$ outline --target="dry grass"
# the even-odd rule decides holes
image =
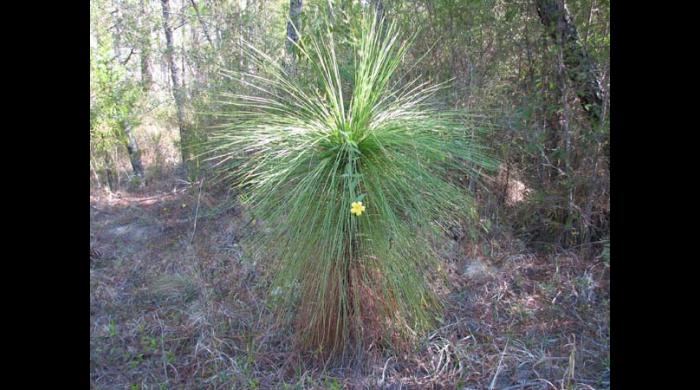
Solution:
[[[139,194],[108,194],[95,190],[91,197],[91,245],[101,255],[91,260],[91,382],[94,389],[172,389],[176,388],[269,389],[376,389],[608,389],[609,323],[609,266],[598,259],[584,259],[567,252],[545,255],[528,252],[523,244],[512,238],[502,237],[477,247],[445,237],[443,251],[450,283],[440,291],[447,304],[443,323],[410,352],[399,355],[370,346],[364,366],[351,368],[316,367],[293,350],[293,329],[277,324],[265,303],[264,266],[244,257],[237,241],[245,234],[254,234],[257,228],[247,220],[244,211],[234,208],[213,217],[204,217],[221,194],[197,194],[198,187],[173,178],[164,178],[152,184]],[[194,236],[194,214],[199,216]],[[483,247],[488,247],[489,256],[483,256]],[[197,198],[201,206],[196,213]]]

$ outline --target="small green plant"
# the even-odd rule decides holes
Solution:
[[[143,353],[139,353],[139,354],[135,356],[133,360],[131,360],[130,365],[129,363],[131,369],[135,369],[137,367],[142,363],[144,358],[144,354]]]
[[[251,389],[258,389],[260,385],[260,383],[258,379],[252,378],[248,380],[248,388]]]
[[[325,381],[325,388],[331,390],[340,390],[343,388],[341,383],[338,379],[334,378],[327,378]]]
[[[176,358],[175,354],[171,351],[167,351],[165,357],[166,355],[166,361],[168,364],[172,364],[175,362]]]
[[[610,242],[611,241],[607,240],[604,245],[604,247],[601,254],[601,257],[604,263],[605,264],[609,266],[610,260]]]
[[[158,351],[158,339],[157,339],[153,336],[144,336],[142,337],[141,338],[141,343],[148,348],[153,351]]]
[[[110,320],[108,327],[109,337],[116,337],[118,333],[117,330],[117,326],[115,321],[114,320]]]
[[[454,178],[472,174],[477,167],[496,167],[469,135],[462,112],[445,111],[428,102],[441,87],[416,80],[400,83],[393,77],[401,65],[409,45],[393,24],[380,23],[371,13],[362,18],[352,45],[351,80],[341,77],[335,33],[329,28],[305,37],[303,46],[297,46],[301,62],[308,66],[306,78],[318,80],[310,86],[288,76],[275,60],[251,46],[245,48],[260,72],[253,74],[225,73],[236,80],[244,80],[258,95],[224,94],[231,111],[222,114],[229,120],[212,132],[205,146],[207,159],[213,162],[221,180],[231,180],[256,217],[266,222],[265,231],[251,238],[252,255],[273,258],[275,272],[271,292],[284,319],[293,314],[300,346],[323,356],[344,354],[370,343],[395,347],[432,326],[439,303],[429,286],[429,270],[436,265],[437,256],[430,246],[430,235],[475,215],[471,199]]]

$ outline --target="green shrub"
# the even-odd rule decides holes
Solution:
[[[474,173],[476,168],[495,166],[470,137],[461,113],[439,110],[428,102],[441,87],[414,80],[401,85],[391,78],[400,66],[410,41],[401,41],[394,24],[378,24],[373,15],[366,15],[360,24],[359,37],[353,44],[352,83],[341,79],[334,33],[329,29],[307,36],[297,49],[320,86],[306,87],[296,79],[290,79],[274,59],[248,45],[247,52],[261,71],[256,74],[229,73],[231,77],[242,78],[259,92],[256,96],[225,94],[232,111],[223,114],[230,120],[213,131],[206,145],[208,159],[213,161],[221,178],[232,180],[255,215],[267,228],[249,244],[257,256],[268,256],[274,263],[273,296],[282,300],[282,313],[293,314],[300,347],[340,358],[371,343],[396,347],[432,325],[439,303],[428,284],[429,270],[436,265],[437,256],[430,246],[429,235],[474,214],[470,199],[452,177]],[[362,202],[365,211],[358,215],[350,212],[355,202]]]
[[[90,139],[91,161],[96,171],[117,172],[117,162],[112,156],[116,151],[125,151],[128,140],[125,128],[134,127],[140,123],[139,119],[143,100],[143,94],[139,85],[129,80],[126,74],[126,68],[120,63],[112,58],[110,46],[104,45],[96,49],[91,48],[90,55]]]

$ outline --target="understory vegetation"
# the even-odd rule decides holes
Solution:
[[[91,0],[91,388],[314,388],[609,389],[609,2],[546,0],[503,2],[370,0],[364,1],[292,0],[203,1]]]

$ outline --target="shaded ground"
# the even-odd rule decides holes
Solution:
[[[237,241],[255,229],[236,207],[210,216],[215,198],[183,184],[170,183],[142,194],[108,194],[96,191],[91,196],[91,357],[91,387],[97,389],[175,389],[186,388],[237,389],[341,389],[385,388],[390,389],[609,389],[609,265],[601,259],[581,259],[574,253],[535,255],[516,240],[506,238],[481,244],[478,248],[446,238],[443,250],[451,286],[443,292],[446,302],[445,320],[438,329],[423,338],[413,353],[405,356],[378,355],[360,371],[324,369],[299,360],[291,348],[290,329],[275,327],[265,303],[261,280],[262,266],[246,260]]]

